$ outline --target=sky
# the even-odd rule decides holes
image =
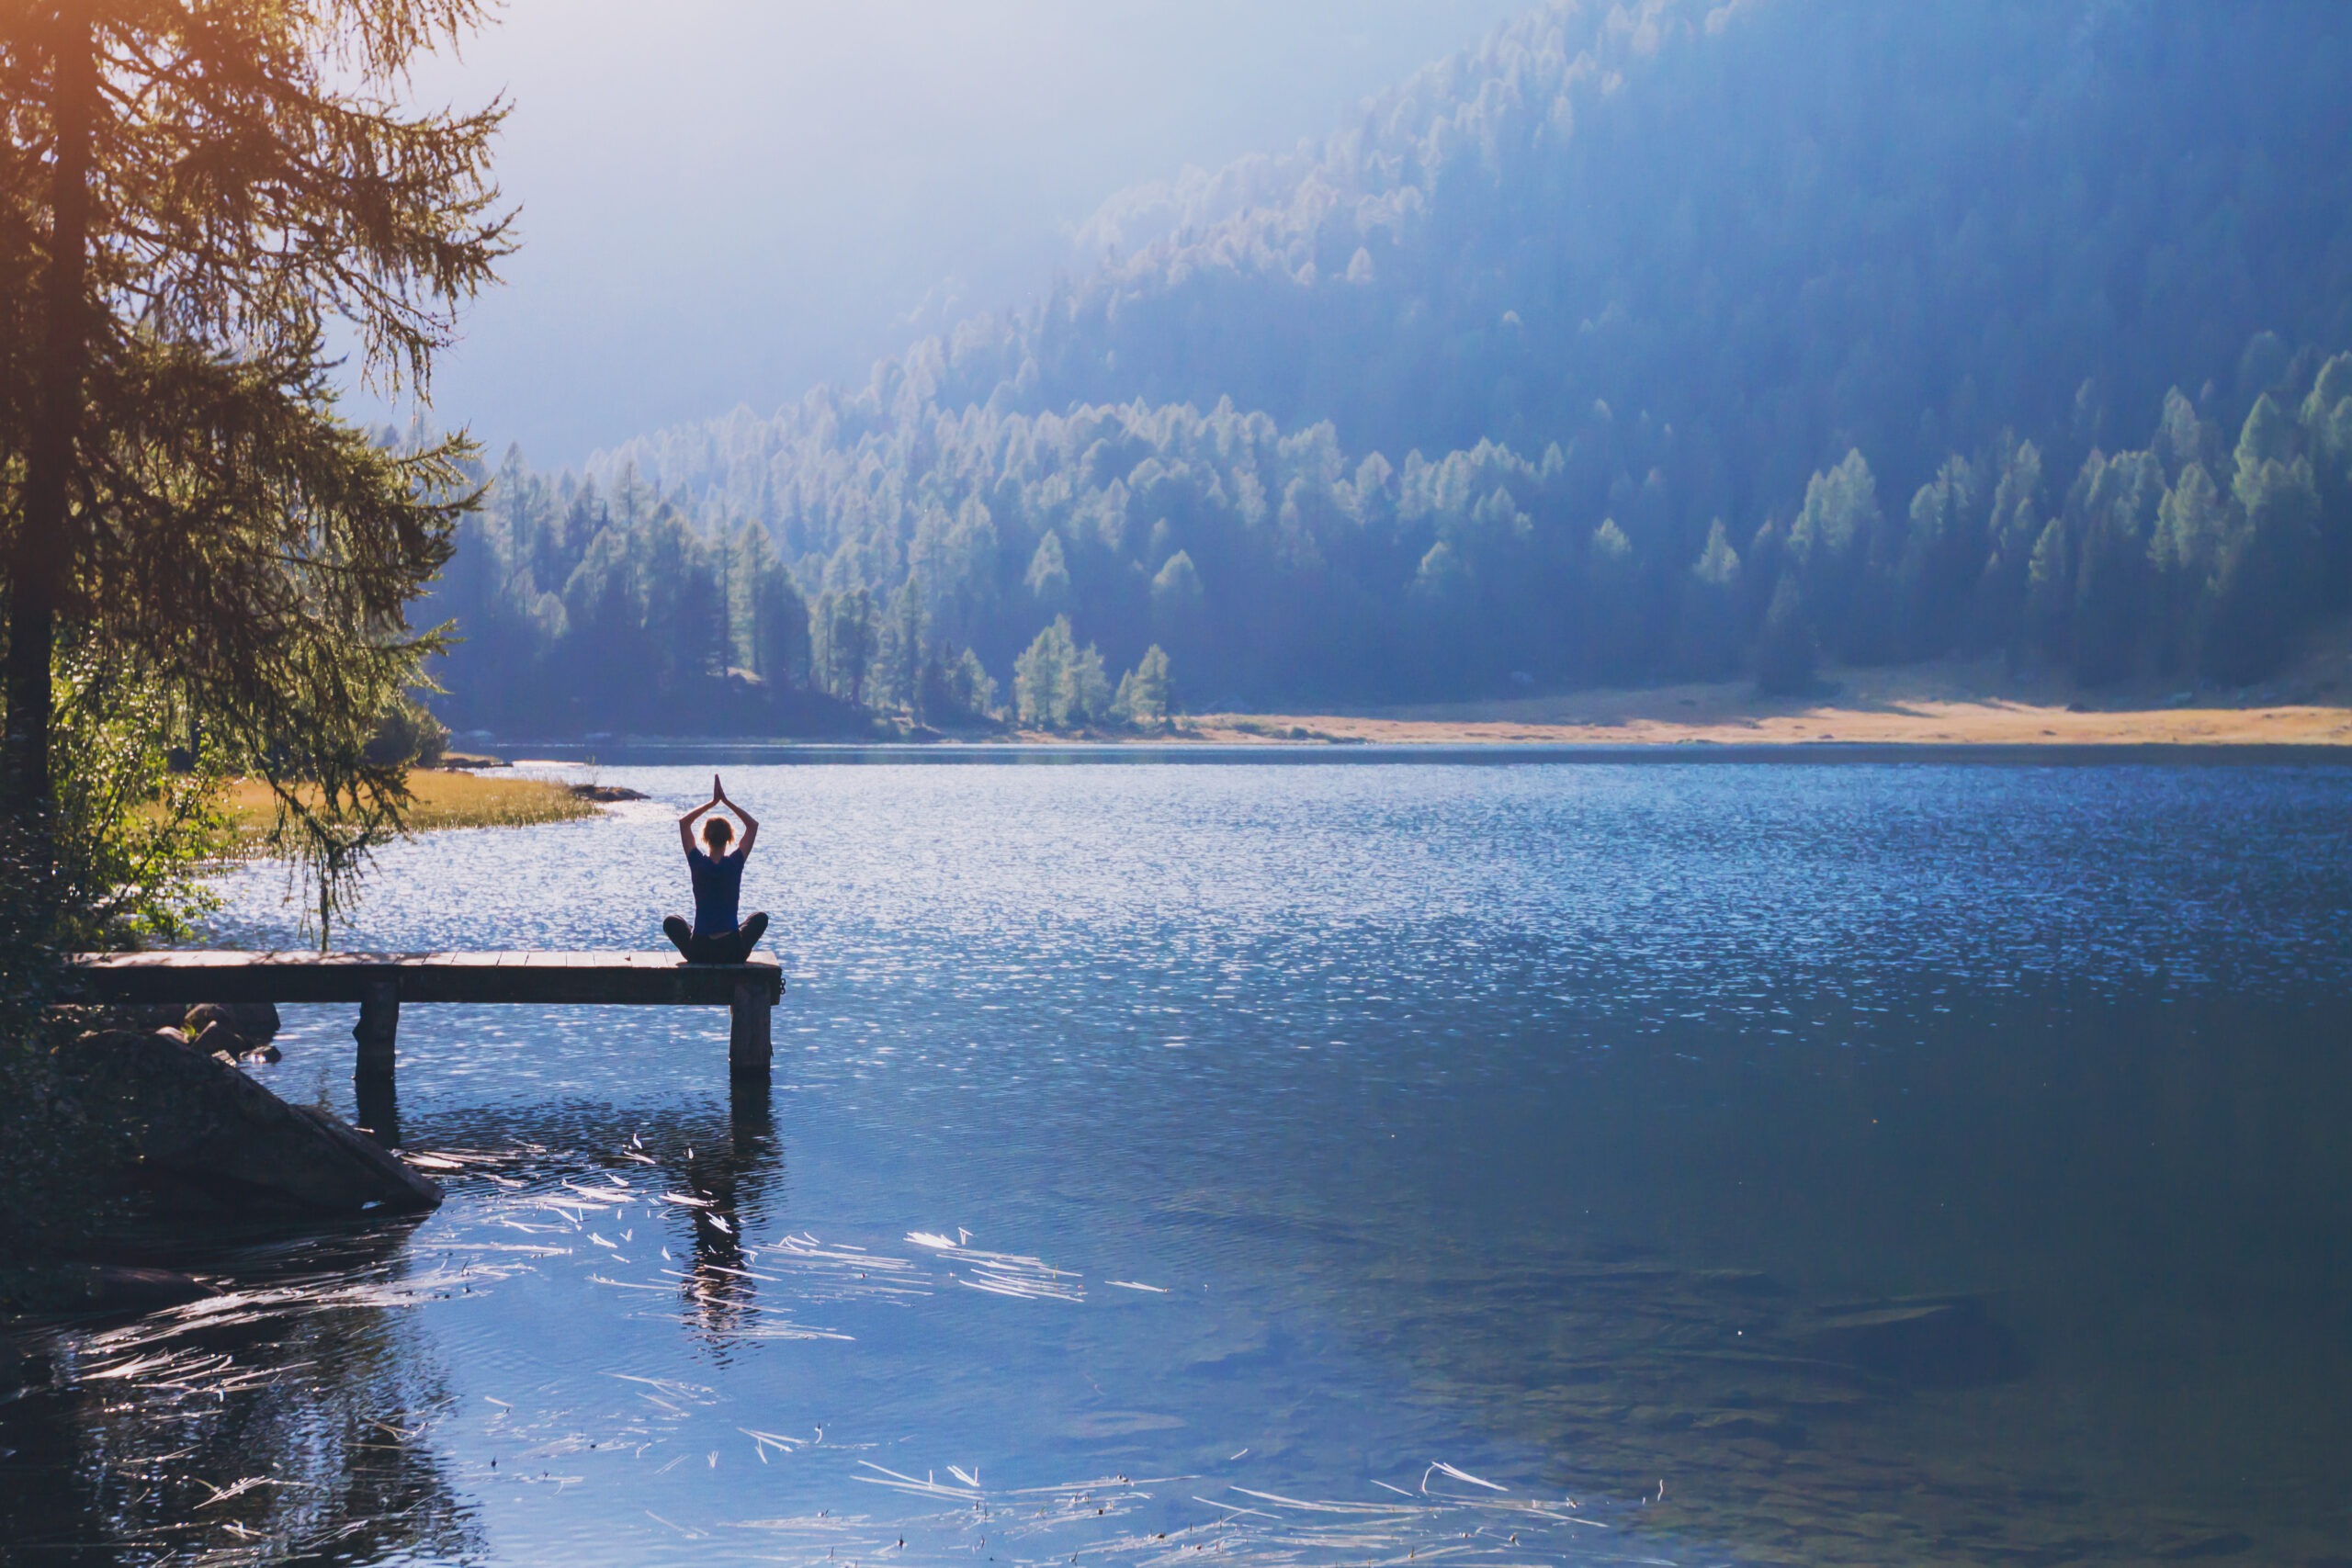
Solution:
[[[863,382],[874,362],[944,320],[1024,302],[1077,259],[1070,232],[1118,189],[1326,135],[1365,96],[1483,36],[1525,0],[510,0],[500,20],[455,60],[431,62],[415,78],[418,101],[475,106],[503,92],[513,106],[497,157],[501,186],[520,208],[521,252],[503,266],[503,283],[468,310],[462,344],[439,362],[429,418],[441,428],[469,427],[496,453],[514,439],[538,467],[562,467],[637,434],[748,406],[765,413],[823,381]],[[355,397],[353,415],[381,418],[381,406]]]

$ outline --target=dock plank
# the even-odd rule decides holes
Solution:
[[[473,1003],[728,1006],[740,981],[765,982],[772,1003],[783,996],[783,976],[777,964],[689,965],[672,953],[482,952],[386,953],[230,953],[216,951],[81,955],[69,966],[69,991],[80,1000],[128,1003],[221,1001],[358,1002],[375,987],[391,983],[401,1003]]]

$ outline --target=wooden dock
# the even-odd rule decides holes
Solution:
[[[395,1069],[397,1028],[401,1004],[724,1006],[730,1010],[729,1064],[732,1074],[765,1076],[772,1061],[771,1012],[785,994],[781,970],[775,964],[687,964],[673,953],[457,952],[388,954],[195,951],[80,955],[72,962],[69,989],[75,999],[96,1003],[134,1004],[220,1002],[357,1003],[357,1073],[362,1079],[390,1077]]]

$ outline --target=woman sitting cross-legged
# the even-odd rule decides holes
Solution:
[[[758,821],[726,795],[716,774],[712,799],[679,818],[681,842],[688,862],[696,914],[692,925],[675,915],[664,919],[664,932],[690,964],[739,964],[745,963],[767,928],[768,915],[758,912],[738,924],[738,912],[743,867],[760,832]],[[695,847],[692,824],[723,804],[741,817],[745,827],[741,845],[729,853],[733,827],[723,816],[712,816],[701,830],[708,853]]]

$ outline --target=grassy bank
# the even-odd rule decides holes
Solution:
[[[476,827],[519,827],[581,818],[597,814],[596,805],[575,796],[565,785],[543,780],[510,777],[482,777],[468,773],[420,770],[411,773],[408,783],[413,798],[410,818],[411,826],[420,831]],[[257,781],[240,779],[232,784],[222,802],[232,830],[241,840],[251,841],[267,830],[275,809],[269,789]]]

